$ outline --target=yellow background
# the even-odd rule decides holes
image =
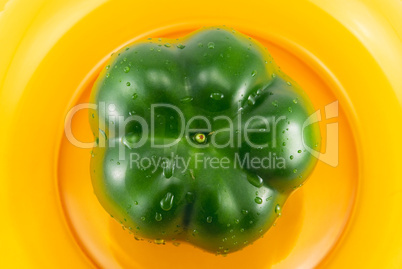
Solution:
[[[1,253],[0,266],[6,268],[89,268],[93,267],[176,268],[201,268],[217,266],[224,268],[284,268],[295,267],[308,268],[313,266],[329,268],[402,268],[402,178],[401,174],[402,130],[402,19],[402,2],[395,0],[342,0],[208,1],[169,1],[35,0],[0,1],[0,171]],[[335,100],[339,100],[340,112],[338,120],[340,136],[339,166],[335,168],[320,163],[307,183],[289,199],[277,224],[265,237],[244,250],[225,257],[216,257],[184,244],[180,247],[155,245],[136,241],[111,220],[98,204],[92,192],[88,175],[89,151],[73,147],[64,137],[64,122],[68,111],[73,105],[87,101],[91,84],[110,53],[133,40],[148,37],[165,37],[181,36],[202,26],[224,24],[255,38],[266,46],[284,72],[300,83],[318,109]],[[86,112],[77,114],[73,121],[74,135],[89,142],[91,138],[87,123]]]

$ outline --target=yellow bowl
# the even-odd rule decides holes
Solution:
[[[401,5],[399,1],[317,0],[252,1],[240,3],[232,1],[167,1],[79,0],[58,1],[42,0],[0,1],[0,111],[1,118],[0,141],[0,191],[2,267],[33,268],[75,267],[132,268],[216,268],[295,268],[327,267],[334,268],[397,268],[402,266],[402,209],[402,179],[400,166],[402,147],[402,84]],[[108,216],[98,203],[92,191],[89,175],[90,149],[77,148],[66,138],[65,123],[71,122],[73,137],[83,142],[91,142],[92,137],[87,120],[87,111],[81,109],[73,117],[68,112],[74,105],[87,102],[92,83],[110,53],[134,40],[147,37],[177,37],[206,25],[227,25],[255,38],[265,45],[281,68],[305,89],[316,107],[327,115],[320,123],[324,144],[323,154],[332,160],[322,158],[308,182],[289,199],[278,222],[263,238],[243,250],[225,257],[215,256],[185,244],[178,247],[169,244],[162,246],[137,241]],[[325,106],[335,101],[339,102],[337,113]],[[337,137],[330,136],[336,129]]]

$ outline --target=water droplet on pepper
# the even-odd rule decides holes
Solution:
[[[174,195],[172,193],[168,192],[165,196],[160,202],[160,205],[163,210],[168,211],[173,207],[173,205]]]

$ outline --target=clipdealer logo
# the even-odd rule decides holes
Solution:
[[[201,159],[204,167],[207,163],[210,168],[218,167],[225,168],[229,165],[241,167],[253,167],[257,166],[265,168],[278,169],[286,168],[286,161],[269,150],[266,155],[258,160],[247,155],[241,156],[237,153],[230,159],[225,157],[218,160],[213,157],[207,158],[201,154],[196,155],[185,158],[181,156],[173,156],[169,161],[153,160],[135,153],[135,149],[143,147],[147,142],[151,148],[167,148],[176,146],[181,141],[186,140],[189,145],[196,148],[210,147],[221,148],[230,148],[239,147],[245,143],[251,148],[257,149],[268,148],[276,149],[278,142],[277,126],[280,122],[286,120],[286,116],[274,116],[270,117],[254,116],[248,119],[242,127],[240,116],[236,122],[224,115],[216,116],[212,121],[223,120],[227,121],[230,128],[211,132],[212,124],[209,119],[201,115],[196,115],[188,120],[179,108],[170,104],[152,104],[150,112],[150,125],[144,117],[137,115],[131,115],[127,117],[114,115],[117,107],[113,104],[109,104],[106,111],[106,104],[83,103],[75,106],[67,113],[65,124],[65,134],[70,143],[77,147],[85,149],[96,147],[119,147],[119,159],[123,161],[126,157],[126,147],[134,151],[130,153],[130,167],[136,165],[143,168],[149,166],[157,167],[161,164],[174,162],[177,168],[181,166],[185,168],[192,162],[200,165]],[[323,111],[319,109],[309,116],[304,122],[300,132],[302,142],[306,151],[322,162],[334,167],[339,165],[339,126],[337,119],[339,114],[338,101],[334,101],[324,107]],[[99,129],[98,140],[90,143],[79,141],[72,133],[72,120],[77,112],[85,109],[99,111]],[[155,109],[161,107],[170,109],[177,113],[180,124],[180,133],[177,138],[168,143],[158,144],[154,138],[155,132]],[[305,143],[304,130],[310,125],[328,120],[332,122],[324,124],[325,128],[321,133],[326,138],[322,145],[326,152],[319,152]],[[130,122],[135,122],[141,125],[142,133],[139,139],[134,142],[123,141],[126,127]],[[256,132],[270,133],[271,140],[264,144],[255,144],[250,139],[250,135]],[[200,132],[208,134],[209,144],[195,143],[189,134]],[[203,120],[208,128],[200,130],[189,128],[195,120]],[[229,140],[222,144],[217,141],[216,136],[224,131],[229,132]],[[121,137],[119,143],[114,139],[106,139],[105,128],[107,127],[109,138]],[[263,127],[257,130],[250,127],[256,122]],[[105,121],[107,113],[109,122]],[[117,131],[115,121],[118,126]],[[239,129],[241,132],[234,131]]]

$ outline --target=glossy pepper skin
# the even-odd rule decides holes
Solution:
[[[239,250],[261,237],[273,224],[280,215],[283,204],[292,191],[301,186],[311,172],[316,162],[306,149],[302,141],[311,148],[319,148],[320,136],[317,124],[309,125],[303,130],[302,125],[313,111],[312,105],[299,86],[279,70],[267,50],[254,40],[229,28],[203,28],[181,39],[148,39],[134,43],[114,53],[94,85],[90,101],[99,106],[89,117],[92,130],[98,142],[94,148],[91,163],[91,176],[95,193],[101,204],[109,213],[138,238],[152,239],[157,243],[168,241],[186,241],[209,252],[224,254]],[[195,119],[188,126],[195,130],[186,133],[173,145],[166,147],[155,147],[150,144],[166,145],[173,142],[181,135],[182,121],[177,110],[165,107],[154,107],[154,134],[146,133],[146,126],[134,120],[125,125],[118,117],[142,117],[150,129],[152,123],[151,104],[171,104],[183,113],[186,125],[193,116],[204,116]],[[240,165],[244,158],[249,159],[270,157],[271,168]],[[214,157],[228,159],[230,164],[216,169],[204,159]],[[182,162],[173,160],[172,156],[177,156],[189,162],[186,170]],[[273,162],[283,160],[285,167],[277,168]],[[140,147],[134,147],[144,136],[146,142]],[[135,163],[145,159],[156,160],[148,166],[148,160],[142,164]],[[244,132],[249,129],[255,130],[248,133],[248,142],[244,137]],[[226,119],[214,120],[217,115]],[[249,142],[256,144],[267,146],[252,146]],[[210,127],[203,118],[210,120]],[[227,118],[234,122],[232,127]]]

